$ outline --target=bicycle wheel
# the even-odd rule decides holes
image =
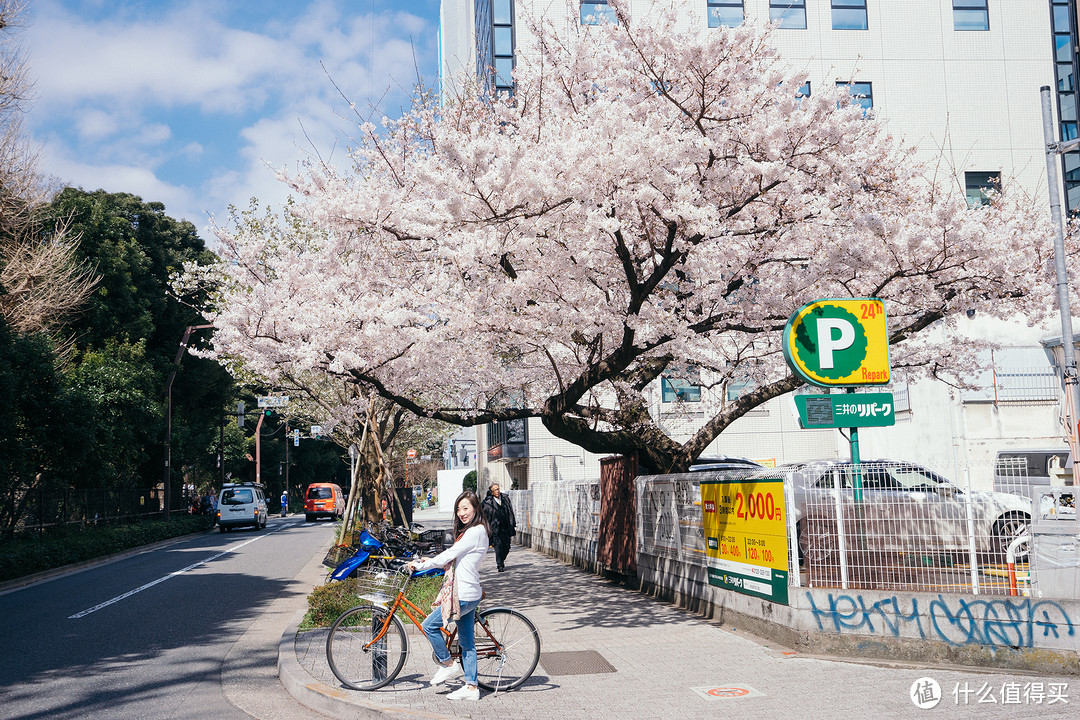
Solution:
[[[337,618],[331,627],[326,642],[327,659],[334,675],[347,687],[358,690],[374,690],[384,686],[395,678],[403,666],[408,650],[406,635],[400,620],[393,616],[381,638],[374,642],[375,636],[384,627],[389,609],[370,605],[361,605],[347,611]]]
[[[478,665],[478,685],[486,690],[503,691],[517,688],[529,678],[535,669],[540,656],[540,637],[533,623],[521,613],[508,608],[495,608],[477,614],[475,633]]]

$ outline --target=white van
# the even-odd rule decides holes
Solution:
[[[994,490],[1000,492],[1008,492],[1029,497],[1029,488],[1033,486],[1073,485],[1072,472],[1073,464],[1069,448],[1064,447],[1056,448],[1014,449],[997,451],[994,469]]]
[[[256,483],[226,483],[220,492],[218,504],[218,523],[220,532],[225,532],[231,528],[251,526],[258,530],[266,526],[268,515],[264,486]]]

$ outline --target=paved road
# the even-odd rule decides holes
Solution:
[[[310,590],[293,579],[331,540],[331,523],[306,524],[301,516],[271,519],[265,531],[238,530],[223,534],[215,531],[188,537],[171,544],[0,595],[0,718],[246,718],[251,717],[312,718],[317,716],[287,695],[276,679],[277,642],[281,632],[281,607],[290,615]]]

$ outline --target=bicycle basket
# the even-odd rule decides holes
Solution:
[[[446,530],[428,530],[420,533],[419,543],[426,543],[430,544],[430,549],[440,551],[446,547],[453,544],[452,533]],[[446,535],[450,534],[450,542],[448,546],[446,543]]]
[[[361,598],[381,606],[389,605],[408,581],[408,574],[386,569],[363,566],[357,568],[355,576],[356,588],[356,594]]]
[[[329,568],[335,568],[339,565],[346,559],[353,554],[354,550],[352,547],[345,545],[335,545],[328,550],[322,562],[323,565]]]

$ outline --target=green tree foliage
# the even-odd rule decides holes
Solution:
[[[19,489],[35,483],[55,453],[55,421],[62,421],[63,415],[57,401],[61,391],[61,378],[55,369],[52,343],[46,335],[21,335],[12,331],[4,322],[0,322],[0,493],[0,529],[5,537],[10,537],[25,507],[26,497]]]
[[[54,470],[69,476],[72,488],[128,488],[147,487],[152,484],[139,472],[159,456],[153,450],[161,440],[155,431],[161,424],[160,378],[145,355],[144,340],[133,344],[113,342],[101,349],[86,351],[66,377],[66,404],[78,422],[67,423],[68,434],[64,437],[64,452],[53,461]]]
[[[189,304],[180,303],[169,291],[169,277],[187,261],[205,265],[215,262],[215,256],[206,249],[193,224],[168,217],[161,202],[146,202],[133,194],[65,188],[52,202],[48,213],[57,227],[63,226],[81,237],[80,253],[96,270],[101,279],[76,323],[69,326],[77,348],[76,364],[70,378],[73,391],[98,409],[102,432],[119,433],[134,445],[123,451],[103,435],[99,447],[86,452],[99,457],[104,474],[112,473],[116,483],[156,484],[160,478],[165,384],[186,327],[205,324],[196,308],[203,298],[189,298]],[[218,474],[216,455],[221,413],[225,411],[234,391],[231,378],[216,362],[185,355],[178,370],[172,390],[172,467],[187,468],[188,480],[211,483]],[[193,334],[189,343],[197,346],[207,332]],[[182,480],[178,471],[173,482]]]

